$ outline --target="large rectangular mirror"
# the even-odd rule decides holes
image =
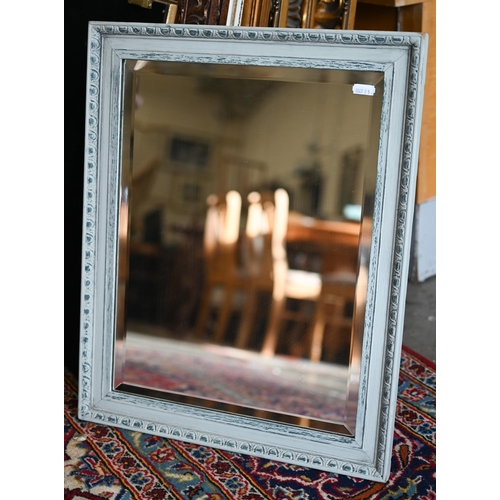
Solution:
[[[380,481],[388,478],[409,254],[426,49],[425,34],[334,32],[330,31],[90,23],[89,36],[85,208],[83,261],[80,393],[79,417],[86,419]]]

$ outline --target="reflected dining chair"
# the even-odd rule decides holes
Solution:
[[[213,293],[216,288],[221,289],[223,294],[213,340],[217,344],[224,339],[232,310],[235,306],[236,292],[240,291],[245,294],[241,315],[240,324],[234,347],[246,348],[255,313],[256,296],[261,290],[272,291],[273,287],[272,271],[273,265],[270,247],[271,229],[274,213],[274,206],[267,201],[263,207],[260,193],[252,192],[248,197],[248,210],[246,214],[247,221],[244,233],[240,232],[241,209],[242,203],[240,194],[235,191],[230,191],[223,200],[212,194],[207,200],[208,205],[204,235],[205,282],[196,328],[196,336],[201,337],[208,319]]]
[[[237,191],[231,190],[222,199],[215,195],[210,195],[207,200],[208,207],[206,217],[203,246],[204,252],[205,279],[195,333],[197,337],[201,337],[207,322],[211,306],[213,293],[216,287],[221,288],[223,294],[214,334],[214,342],[221,342],[224,336],[231,310],[235,291],[246,286],[245,278],[239,266],[238,251],[238,243],[240,228],[241,206],[241,196]]]
[[[305,321],[311,321],[308,317],[296,312],[289,311],[286,306],[288,299],[296,299],[316,302],[319,298],[321,290],[321,278],[320,274],[308,271],[289,269],[286,248],[286,237],[288,224],[289,202],[289,197],[286,191],[278,188],[274,194],[274,210],[272,222],[272,234],[270,238],[270,252],[272,256],[272,278],[273,282],[272,293],[272,302],[266,331],[261,352],[265,356],[273,356],[276,350],[281,328],[284,320]]]
[[[309,350],[309,360],[316,362],[321,361],[324,352],[326,351],[326,359],[331,360],[350,336],[353,317],[348,311],[349,306],[354,305],[356,286],[356,273],[327,273],[321,276],[321,292],[316,304],[312,327],[310,331]],[[325,340],[325,331],[329,325],[333,331]],[[346,332],[348,337],[342,333]]]
[[[286,238],[288,223],[289,201],[288,193],[282,188],[275,191],[253,192],[248,195],[248,204],[247,221],[243,246],[243,259],[245,272],[244,287],[246,294],[240,325],[236,341],[236,348],[247,348],[255,317],[255,308],[258,292],[268,292],[272,295],[271,308],[262,352],[266,355],[274,355],[280,327],[285,319],[309,322],[311,318],[300,313],[288,311],[286,307],[286,299],[298,299],[310,301],[318,300],[321,290],[321,276],[316,273],[288,268],[286,248]]]
[[[288,194],[283,190],[277,190],[274,195],[274,211],[270,221],[271,233],[268,239],[267,253],[272,254],[272,304],[261,352],[264,356],[269,357],[275,354],[284,321],[291,320],[309,323],[308,333],[304,341],[305,353],[314,362],[321,361],[324,344],[333,345],[340,342],[341,330],[351,327],[352,317],[346,311],[348,305],[354,301],[356,274],[348,272],[333,272],[324,274],[289,268],[286,249],[286,237],[288,224],[289,202]],[[288,299],[313,302],[313,316],[287,309]],[[333,327],[333,332],[328,339],[324,338],[327,325]]]
[[[248,346],[249,337],[254,321],[257,296],[259,292],[272,292],[274,287],[274,258],[273,245],[278,237],[276,233],[280,231],[279,220],[281,209],[281,205],[287,195],[284,190],[279,190],[275,193],[269,192],[251,192],[248,196],[248,208],[245,235],[242,247],[243,251],[243,259],[246,275],[246,295],[239,329],[236,341],[236,348],[244,348]]]

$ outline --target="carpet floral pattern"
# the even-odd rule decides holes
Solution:
[[[404,348],[402,357],[391,473],[388,483],[378,483],[234,453],[82,421],[77,418],[77,387],[75,378],[69,372],[65,376],[65,401],[64,434],[65,477],[64,500],[102,499],[117,500],[145,499],[150,500],[183,499],[202,500],[236,499],[241,500],[274,499],[314,500],[321,499],[389,500],[404,499],[436,500],[435,365]]]

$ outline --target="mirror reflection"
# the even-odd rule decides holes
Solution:
[[[371,214],[376,172],[382,85],[377,74],[355,74],[344,71],[139,61],[130,61],[125,64],[126,77],[119,266],[118,340],[124,340],[116,362],[115,384],[162,393],[162,397],[204,406],[243,412],[260,417],[328,428],[328,424],[344,424],[355,415],[356,387],[363,322]],[[353,94],[353,84],[369,82],[378,89],[373,96]]]

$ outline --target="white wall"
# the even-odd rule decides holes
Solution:
[[[144,73],[140,75],[138,90],[138,106],[135,112],[135,130],[133,158],[134,176],[156,159],[158,165],[142,193],[137,188],[133,213],[134,226],[139,227],[145,213],[162,206],[165,212],[165,234],[170,243],[176,238],[166,230],[173,223],[187,223],[202,220],[207,194],[230,188],[228,171],[223,171],[223,158],[232,155],[251,161],[263,161],[268,168],[261,178],[262,183],[278,179],[296,194],[300,192],[301,179],[295,170],[310,163],[312,158],[308,147],[314,140],[319,146],[318,158],[324,178],[321,213],[330,218],[338,217],[338,199],[342,155],[353,147],[368,148],[372,108],[372,98],[352,94],[350,85],[281,82],[278,88],[252,108],[245,117],[238,119],[223,119],[221,112],[221,96],[199,92],[195,77],[169,76]],[[168,143],[173,134],[210,141],[212,147],[211,170],[204,175],[194,169],[185,168],[174,170],[168,161]],[[184,182],[198,183],[203,187],[200,204],[184,204],[178,199]],[[357,200],[360,204],[363,185],[360,177],[356,191]]]

